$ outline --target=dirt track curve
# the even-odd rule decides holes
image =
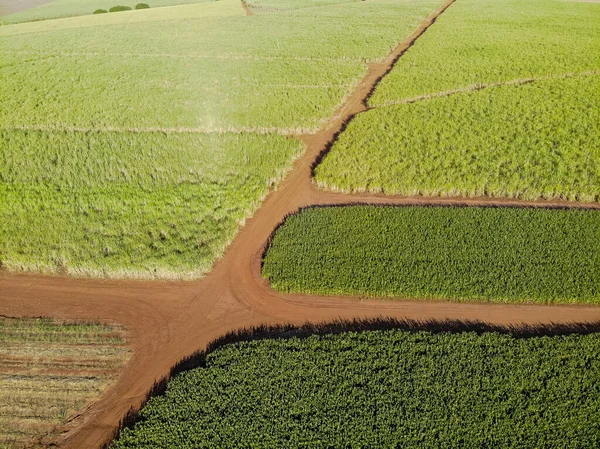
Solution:
[[[153,383],[168,373],[170,368],[184,357],[205,347],[207,343],[231,330],[262,324],[324,322],[339,319],[389,317],[421,320],[436,319],[477,320],[494,324],[591,322],[600,320],[600,307],[489,304],[418,301],[361,300],[357,298],[286,295],[274,292],[260,274],[261,255],[270,235],[285,216],[305,206],[320,204],[369,203],[388,204],[480,204],[484,203],[541,206],[568,206],[574,203],[503,201],[480,198],[434,198],[336,194],[318,191],[312,184],[312,167],[354,115],[366,109],[365,102],[381,78],[387,74],[396,61],[454,0],[449,0],[434,12],[382,62],[370,65],[367,75],[329,123],[316,134],[300,136],[307,149],[275,191],[268,195],[262,206],[240,231],[223,258],[217,262],[208,276],[197,282],[173,282],[76,279],[63,277],[0,273],[0,314],[11,316],[49,316],[57,318],[95,320],[120,323],[128,328],[134,354],[116,385],[88,409],[65,426],[59,440],[44,442],[75,449],[99,448],[109,439],[124,415],[131,407],[139,407]],[[600,203],[576,206],[600,208]]]

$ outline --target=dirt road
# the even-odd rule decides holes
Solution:
[[[269,195],[253,218],[249,219],[226,253],[206,278],[196,282],[170,282],[74,279],[48,276],[0,274],[0,314],[11,316],[49,316],[68,319],[99,320],[124,324],[129,330],[134,354],[116,385],[87,410],[68,424],[59,440],[53,442],[64,448],[96,448],[105,443],[130,407],[138,407],[155,381],[167,374],[172,366],[184,357],[205,347],[207,343],[231,330],[262,324],[325,322],[337,319],[389,317],[421,320],[438,319],[477,320],[495,324],[590,322],[600,320],[600,307],[486,304],[419,301],[360,300],[356,298],[284,295],[271,290],[260,274],[261,254],[271,233],[284,217],[304,206],[315,204],[367,203],[411,204],[430,203],[501,203],[539,205],[572,205],[568,203],[501,201],[485,199],[432,199],[324,193],[314,188],[311,175],[313,165],[354,115],[366,109],[365,102],[379,80],[389,72],[395,62],[454,0],[449,0],[429,17],[381,63],[371,65],[367,75],[339,111],[322,130],[315,134],[302,136],[307,148],[283,182]]]

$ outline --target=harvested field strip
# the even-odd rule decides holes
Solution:
[[[0,356],[0,365],[5,373],[14,374],[34,374],[39,375],[42,373],[51,374],[58,371],[66,373],[70,375],[75,374],[79,376],[89,376],[107,371],[118,369],[121,365],[121,361],[108,358],[103,360],[80,360],[72,358],[62,359],[32,359],[32,357],[6,357]]]
[[[49,355],[44,353],[37,357],[28,354],[9,356],[11,355],[0,355],[0,361],[4,367],[18,367],[27,365],[28,368],[35,368],[36,366],[42,368],[49,368],[54,367],[58,369],[62,367],[71,367],[81,369],[88,368],[94,370],[108,369],[119,366],[119,361],[115,360],[116,350],[113,355],[105,355],[94,358],[89,358],[93,355],[85,353],[78,358],[71,356],[61,358],[54,355]]]
[[[98,383],[98,379],[93,376],[69,376],[42,374],[38,375],[22,375],[0,374],[1,385],[0,386],[0,395],[6,403],[10,402],[17,391],[19,396],[28,397],[33,402],[43,403],[47,400],[54,401],[57,396],[76,396],[85,395],[88,390],[95,388]]]
[[[52,357],[80,357],[84,355],[95,360],[109,359],[113,357],[114,353],[118,352],[125,343],[122,339],[117,340],[113,340],[113,343],[104,340],[100,343],[89,342],[84,344],[66,340],[60,343],[49,343],[43,340],[30,340],[20,343],[17,338],[9,342],[4,341],[0,349],[0,357],[13,357],[17,354],[26,356],[33,355],[37,355],[49,358]],[[40,342],[44,342],[44,347],[40,348]],[[69,343],[68,349],[64,344]]]
[[[119,361],[114,359],[114,357],[105,357],[94,359],[83,359],[85,358],[76,359],[72,357],[64,358],[50,358],[42,360],[36,359],[29,356],[0,356],[0,362],[2,366],[11,367],[17,367],[26,365],[32,368],[36,366],[45,367],[68,367],[70,366],[81,369],[86,367],[98,369],[104,369],[108,367],[115,367],[119,365]]]
[[[95,368],[81,367],[74,363],[70,366],[55,366],[49,363],[45,366],[41,363],[36,365],[24,363],[19,366],[13,366],[7,365],[2,368],[3,373],[10,376],[19,376],[24,375],[34,377],[40,377],[49,375],[53,376],[66,377],[76,376],[80,378],[93,378],[101,376],[117,377],[120,372],[121,364],[116,364],[104,367],[99,366]],[[103,390],[98,387],[97,392]]]
[[[600,304],[600,210],[467,207],[460,208],[438,207],[396,207],[350,206],[306,209],[288,218],[276,232],[264,258],[262,273],[276,290],[286,292],[356,295],[371,297],[383,296],[416,299],[420,298],[499,302],[582,303]]]
[[[87,395],[87,392],[94,389],[97,384],[93,376],[80,376],[76,374],[75,377],[71,376],[67,379],[66,376],[51,376],[47,374],[33,375],[22,375],[0,374],[0,379],[3,383],[0,386],[0,397],[4,397],[7,402],[13,402],[18,400],[22,393],[28,393],[32,397],[36,397],[41,394],[51,394],[49,400],[54,401],[58,395],[65,395],[69,397],[73,397],[78,394]],[[15,392],[17,388],[19,392],[17,396]],[[23,396],[30,397],[24,394]]]
[[[17,343],[21,347],[31,344],[33,347],[36,343],[43,342],[47,345],[45,349],[51,349],[55,346],[60,348],[62,343],[72,343],[76,341],[77,345],[72,346],[78,350],[91,348],[97,351],[102,349],[102,344],[111,345],[107,348],[111,348],[115,345],[124,344],[123,335],[124,331],[120,331],[109,335],[102,335],[77,332],[71,333],[61,334],[59,330],[50,332],[33,332],[25,330],[18,330],[16,333],[12,328],[10,332],[6,331],[6,334],[2,335],[0,341],[4,343],[0,351],[5,348],[9,347],[11,342]]]
[[[42,437],[72,414],[78,411],[103,391],[119,374],[119,369],[129,356],[129,350],[125,345],[126,333],[123,327],[95,324],[58,322],[46,319],[15,319],[0,317],[0,340],[3,344],[0,349],[0,448],[21,448],[20,443]]]
[[[551,74],[543,76],[524,78],[500,82],[485,84],[482,83],[451,90],[426,94],[415,97],[396,100],[389,100],[381,104],[369,107],[367,110],[377,109],[379,108],[403,104],[409,104],[434,98],[446,97],[458,94],[468,93],[496,87],[522,85],[541,81],[550,80],[563,79],[575,77],[583,77],[596,76],[600,75],[600,70],[589,70],[591,71],[565,73],[563,74]]]
[[[68,343],[83,352],[93,344],[92,350],[102,350],[102,345],[110,344],[112,346],[125,344],[125,329],[120,326],[112,326],[109,333],[106,326],[98,324],[72,324],[61,329],[62,324],[46,319],[39,319],[32,322],[15,320],[11,318],[0,317],[0,342],[7,343],[13,342],[17,345],[3,345],[2,350],[10,347],[23,349],[34,347],[38,349],[43,349],[60,347],[60,344]],[[40,348],[36,343],[44,343],[44,347]]]
[[[326,448],[374,447],[431,448],[435,447],[554,448],[575,447],[592,449],[600,444],[600,334],[522,337],[493,332],[410,331],[396,330],[355,332],[243,342],[227,345],[209,353],[201,367],[179,374],[168,384],[166,394],[152,398],[142,410],[134,427],[123,431],[110,449],[140,449],[197,447]]]

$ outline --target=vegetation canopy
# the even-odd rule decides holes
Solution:
[[[177,375],[168,385],[166,395],[153,398],[142,410],[134,429],[125,429],[111,449],[176,448],[189,447],[268,448],[393,447],[416,448],[451,447],[553,448],[576,447],[592,448],[600,445],[600,424],[596,418],[600,412],[600,341],[597,334],[520,338],[494,333],[438,333],[389,330],[298,338],[244,342],[223,347],[207,356],[206,366]]]
[[[505,302],[578,303],[600,303],[600,211],[528,208],[462,207],[398,207],[353,206],[349,207],[323,207],[307,209],[289,217],[275,233],[264,257],[262,272],[276,290],[294,292],[375,296]]]
[[[316,183],[324,189],[407,195],[448,196],[484,196],[529,199],[560,199],[598,202],[600,193],[600,106],[600,70],[596,73],[557,80],[546,80],[520,86],[495,87],[473,93],[465,93],[376,109],[359,115],[353,120],[315,171]]]
[[[119,6],[114,6],[109,9],[109,12],[114,12],[127,11],[131,10],[131,7],[118,5]]]

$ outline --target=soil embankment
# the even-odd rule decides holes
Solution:
[[[54,0],[0,0],[0,17],[2,17],[14,13],[30,9],[43,4],[50,2]]]

